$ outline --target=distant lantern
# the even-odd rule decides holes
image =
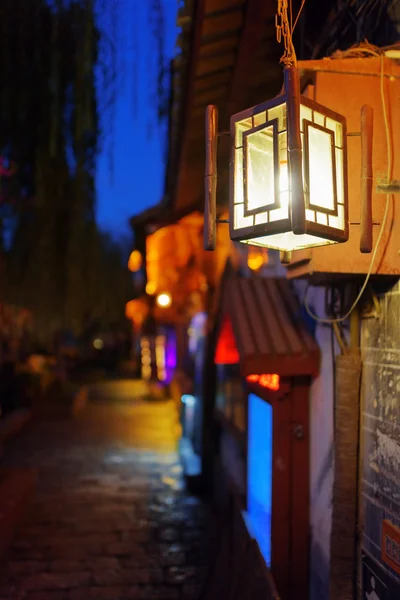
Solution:
[[[168,308],[170,307],[172,303],[172,299],[170,294],[166,292],[159,294],[156,299],[157,306],[161,307],[162,308]]]
[[[147,302],[143,299],[133,299],[126,304],[125,311],[125,315],[127,319],[131,320],[134,325],[136,329],[139,329],[149,313],[149,307]]]
[[[308,98],[300,95],[298,70],[288,67],[285,71],[284,92],[275,98],[231,117],[232,160],[230,170],[230,234],[232,240],[288,252],[299,249],[346,241],[348,237],[348,226],[346,124],[345,118]]]
[[[268,256],[267,252],[269,252],[264,248],[257,248],[250,245],[248,249],[247,260],[247,264],[250,269],[254,271],[259,271],[264,265],[268,263]]]
[[[143,380],[148,381],[152,378],[153,370],[153,364],[154,346],[155,342],[153,336],[146,336],[141,337],[140,341],[141,357],[141,375]]]
[[[133,250],[131,254],[130,255],[128,262],[128,268],[131,272],[135,273],[139,271],[141,268],[143,263],[143,259],[141,253],[137,250]]]
[[[157,289],[157,285],[155,281],[149,280],[146,284],[145,290],[147,294],[151,296],[154,295]]]

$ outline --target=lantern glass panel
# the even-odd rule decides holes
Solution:
[[[243,240],[243,242],[253,245],[278,250],[290,251],[314,247],[324,244],[325,245],[331,244],[336,242],[329,240],[322,240],[320,237],[309,234],[297,235],[290,231],[291,232],[287,232],[254,238],[247,240]]]
[[[243,135],[244,133],[252,128],[252,122],[253,124],[252,118],[248,118],[243,120],[236,123],[235,132],[235,147],[238,148],[242,148],[243,146]]]
[[[280,104],[273,107],[268,110],[268,121],[277,121],[277,129],[279,133],[286,131],[286,104]]]
[[[253,212],[275,203],[275,177],[274,162],[275,158],[276,144],[273,125],[268,127],[263,127],[254,132],[250,132],[246,135],[244,144],[246,155],[245,161],[246,183],[246,212]]]
[[[319,125],[323,127],[325,124],[325,116],[322,114],[316,111],[314,111],[314,122]]]
[[[253,123],[254,127],[265,124],[267,120],[267,112],[265,111],[263,111],[253,116]]]
[[[244,203],[235,205],[234,210],[234,220],[236,228],[243,228],[251,226],[254,224],[254,215],[246,216],[244,214]]]
[[[313,117],[313,112],[311,108],[302,104],[300,106],[300,129],[303,134],[304,132],[304,122],[307,121],[311,121],[312,123]]]
[[[237,148],[235,151],[235,199],[234,197],[235,204],[239,204],[244,206],[244,182],[243,157],[243,148]]]
[[[234,123],[234,137],[235,141],[234,156],[233,201],[233,223],[236,230],[264,224],[282,219],[288,219],[289,213],[288,189],[289,185],[287,163],[286,106],[284,102],[268,109],[261,109],[257,112]]]
[[[346,228],[346,218],[345,203],[343,145],[343,123],[331,117],[325,116],[322,122],[321,113],[314,110],[311,114],[311,120],[303,118],[302,122],[303,176],[306,205],[306,222],[315,223],[331,229],[344,232]],[[327,242],[323,237],[318,245],[326,244]],[[309,116],[309,112],[301,110],[301,114]]]
[[[339,148],[335,148],[336,168],[336,187],[338,202],[339,205],[343,205],[345,200],[344,182],[343,157],[343,149]]]
[[[333,154],[333,134],[316,127],[308,127],[308,146],[309,150],[308,161],[309,183],[309,205],[319,207],[331,211],[335,211],[335,193],[336,183],[334,180],[334,164],[335,158]]]

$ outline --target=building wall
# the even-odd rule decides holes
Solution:
[[[362,484],[360,503],[360,523],[362,531],[361,551],[368,556],[360,564],[360,584],[367,593],[371,593],[370,582],[372,572],[380,600],[385,587],[385,598],[400,597],[400,563],[398,573],[382,560],[382,521],[388,520],[400,529],[400,285],[398,284],[380,299],[380,315],[362,319],[361,345],[363,362],[363,373],[361,407],[361,450],[360,463]],[[317,324],[315,334],[321,350],[321,368],[319,377],[312,384],[310,402],[311,442],[310,462],[311,600],[319,600],[329,597],[329,571],[332,510],[332,495],[334,479],[334,391],[333,358],[338,352],[337,344],[332,345],[331,327]],[[324,317],[325,288],[310,288],[308,295],[309,305],[317,315]],[[303,282],[295,282],[300,301],[304,299],[305,288]]]
[[[368,588],[372,563],[376,581],[382,580],[388,591],[384,597],[377,586],[378,597],[382,600],[399,597],[400,575],[383,562],[381,544],[382,520],[388,520],[399,528],[400,541],[400,286],[399,284],[380,298],[381,311],[377,317],[363,318],[361,342],[363,365],[361,428],[361,454],[360,458],[362,485],[360,524],[362,529],[362,550],[367,556],[364,565],[360,564],[360,584],[364,575],[364,592],[370,593],[372,589]],[[332,337],[332,326],[317,323],[315,327],[315,335],[321,350],[321,364],[320,373],[311,386],[310,399],[311,448],[310,453],[310,514],[311,562],[310,570],[311,600],[322,600],[329,597],[330,542],[332,518],[332,497],[334,477],[334,359],[340,350]],[[326,289],[322,287],[310,287],[308,293],[308,303],[313,312],[321,317],[325,317],[325,299]],[[271,261],[262,275],[284,276],[284,270]],[[295,281],[294,285],[300,302],[304,301],[306,282]]]
[[[396,596],[388,595],[387,597],[400,597],[400,543],[397,548],[399,561],[397,573],[382,560],[381,534],[383,521],[388,520],[396,526],[400,528],[400,287],[398,283],[391,291],[380,298],[381,313],[378,317],[363,320],[362,335],[363,381],[362,424],[361,434],[362,452],[362,494],[361,503],[363,532],[362,539],[362,549],[372,558],[377,569],[378,578],[382,579],[387,587],[395,586]]]
[[[317,324],[315,331],[315,336],[321,351],[320,375],[312,382],[310,394],[310,526],[311,547],[310,566],[310,600],[321,600],[329,597],[329,577],[330,541],[332,512],[333,469],[334,465],[333,426],[334,385],[333,366],[334,356],[337,352],[336,344],[332,347],[331,326]],[[308,303],[313,312],[324,319],[325,293],[325,288],[309,288],[308,296]],[[304,299],[305,287],[302,282],[295,282],[300,301]]]

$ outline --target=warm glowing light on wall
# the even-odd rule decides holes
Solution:
[[[132,300],[128,302],[127,301],[125,308],[125,315],[127,319],[133,320],[135,311],[135,304],[133,300]]]
[[[157,285],[155,281],[149,280],[146,284],[145,290],[147,294],[151,296],[154,295],[157,289]]]
[[[162,335],[156,337],[155,344],[156,367],[157,369],[157,377],[160,382],[165,381],[167,377],[166,366],[166,337]]]
[[[128,269],[132,272],[136,272],[140,270],[142,266],[143,262],[143,259],[141,254],[138,250],[134,250],[130,255],[128,262]]]
[[[249,246],[247,258],[247,263],[249,268],[254,271],[259,271],[264,265],[268,263],[268,256],[266,248],[256,248]]]
[[[140,341],[141,349],[141,372],[142,378],[146,381],[150,380],[152,372],[151,359],[152,352],[151,345],[151,340],[146,337],[142,337]]]
[[[171,295],[168,293],[164,292],[164,293],[159,294],[156,299],[156,302],[159,307],[163,308],[167,308],[171,306],[172,300]]]
[[[139,329],[147,316],[149,312],[149,308],[148,304],[145,299],[140,298],[138,299],[134,299],[130,301],[126,304],[125,311],[125,315],[127,319],[131,320],[134,326]]]
[[[300,95],[298,70],[290,68],[285,70],[284,93],[269,101],[233,116],[231,122],[232,150],[230,204],[230,232],[232,240],[287,251],[345,241],[348,237],[346,122],[345,118],[307,98]]]
[[[280,376],[277,374],[264,374],[260,375],[256,374],[251,374],[246,377],[247,382],[252,383],[256,383],[261,386],[272,391],[278,391],[280,388]]]

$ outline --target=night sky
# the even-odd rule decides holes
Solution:
[[[104,148],[99,158],[96,177],[97,197],[97,219],[100,227],[111,232],[116,239],[131,235],[128,224],[129,217],[159,202],[162,196],[164,181],[165,129],[161,133],[157,128],[157,124],[154,109],[149,103],[149,88],[151,84],[149,70],[153,40],[149,27],[145,3],[137,0],[125,0],[126,19],[120,19],[119,27],[124,28],[120,36],[121,42],[120,54],[125,65],[122,74],[115,105],[115,117],[111,136],[105,140]],[[172,58],[175,52],[177,4],[177,0],[163,0],[166,22],[166,53],[168,58]],[[137,18],[138,25],[134,29],[140,33],[135,52],[138,57],[137,86],[134,85],[133,60],[134,44],[131,33],[133,18]],[[112,147],[112,161],[113,167],[110,171],[110,147]],[[136,91],[136,109],[134,88]]]

